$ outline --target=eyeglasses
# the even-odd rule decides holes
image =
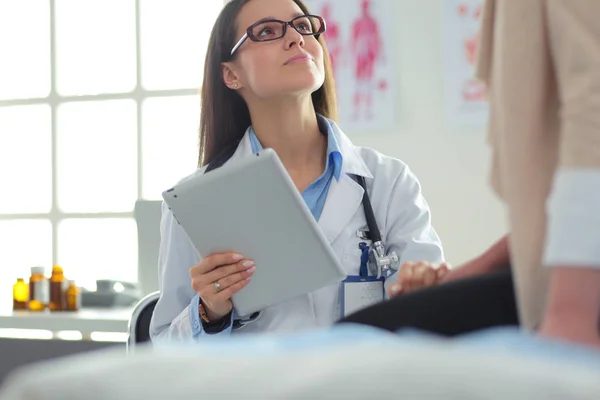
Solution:
[[[230,53],[231,57],[247,38],[255,42],[266,42],[280,39],[286,35],[287,26],[290,26],[303,36],[314,36],[318,38],[326,29],[325,22],[322,17],[314,15],[301,15],[288,22],[274,19],[261,20],[247,28],[246,32],[233,48]]]

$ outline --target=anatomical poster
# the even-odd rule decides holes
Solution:
[[[488,105],[485,98],[485,93],[483,84],[475,78],[475,67],[483,0],[444,0],[445,8],[443,36],[444,50],[444,57],[445,105],[448,124],[456,126],[482,126],[487,122],[488,114]]]
[[[397,112],[396,107],[396,87],[394,77],[397,72],[394,47],[395,37],[393,12],[391,8],[394,2],[390,0],[305,0],[311,13],[322,16],[326,22],[327,30],[324,35],[331,56],[336,84],[341,128],[347,133],[357,132],[364,133],[392,129],[394,125],[394,116]]]

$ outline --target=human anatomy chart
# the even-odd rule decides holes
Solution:
[[[477,55],[478,38],[483,4],[483,0],[444,0],[445,4],[444,29],[443,33],[445,68],[444,76],[445,84],[445,104],[447,120],[449,124],[457,126],[482,126],[486,123],[488,116],[488,107],[485,97],[484,85],[475,78],[475,67]]]
[[[306,0],[312,13],[322,16],[326,22],[327,30],[324,36],[329,50],[335,76],[341,126],[347,133],[354,132],[366,133],[393,128],[394,122],[396,89],[394,76],[397,72],[395,63],[393,20],[390,8],[393,2],[388,0]]]

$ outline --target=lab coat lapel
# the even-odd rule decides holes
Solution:
[[[252,154],[252,143],[250,143],[250,128],[248,128],[244,134],[240,143],[230,159],[228,160],[232,162],[248,156]]]
[[[339,180],[332,180],[328,195],[318,224],[328,240],[331,244],[337,238],[342,231],[350,222],[362,204],[363,190],[361,186],[349,175],[343,174]]]
[[[349,224],[354,217],[361,206],[364,190],[353,177],[360,176],[370,179],[374,178],[373,177],[357,149],[337,125],[334,121],[326,120],[333,131],[339,146],[343,161],[342,173],[339,180],[333,179],[330,187],[323,211],[318,224],[331,244]]]
[[[231,157],[224,165],[235,162],[248,156],[252,155],[252,146],[249,133],[251,128],[248,128],[240,141],[236,150]]]

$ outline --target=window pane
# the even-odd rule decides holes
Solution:
[[[0,172],[0,187],[4,194],[0,203],[0,213],[44,213],[50,211],[52,199],[51,168],[51,116],[50,107],[46,105],[0,107]]]
[[[114,100],[110,101],[81,102],[67,103],[59,107],[57,117],[57,178],[59,207],[65,212],[116,212],[132,210],[137,196],[137,140],[136,105],[133,100]]]
[[[13,304],[10,300],[12,296],[12,286],[15,282],[17,277],[21,277],[27,280],[30,274],[30,268],[37,265],[46,267],[49,274],[52,263],[52,227],[49,220],[14,220],[10,221],[0,221],[0,309],[7,304]]]
[[[103,93],[126,92],[133,90],[136,82],[135,0],[56,0],[56,22],[57,90],[61,95],[78,95]]]
[[[203,73],[204,58],[210,33],[217,16],[223,7],[223,0],[170,0],[167,8],[163,0],[140,0],[141,48],[141,60],[142,82],[143,86],[148,89],[162,89],[195,88],[201,85]]]
[[[179,96],[173,97],[152,98],[145,101],[142,106],[142,197],[149,199],[161,199],[161,193],[182,178],[195,170],[198,162],[198,134],[200,107],[198,96]]]
[[[68,219],[61,222],[58,227],[58,263],[64,268],[66,276],[70,279],[74,279],[82,286],[90,286],[98,279],[116,279],[137,282],[138,261],[137,236],[135,221],[130,218],[113,218],[111,219]]]
[[[0,62],[0,99],[46,97],[50,91],[50,16],[48,0],[25,1],[0,1],[0,51],[2,62]]]

